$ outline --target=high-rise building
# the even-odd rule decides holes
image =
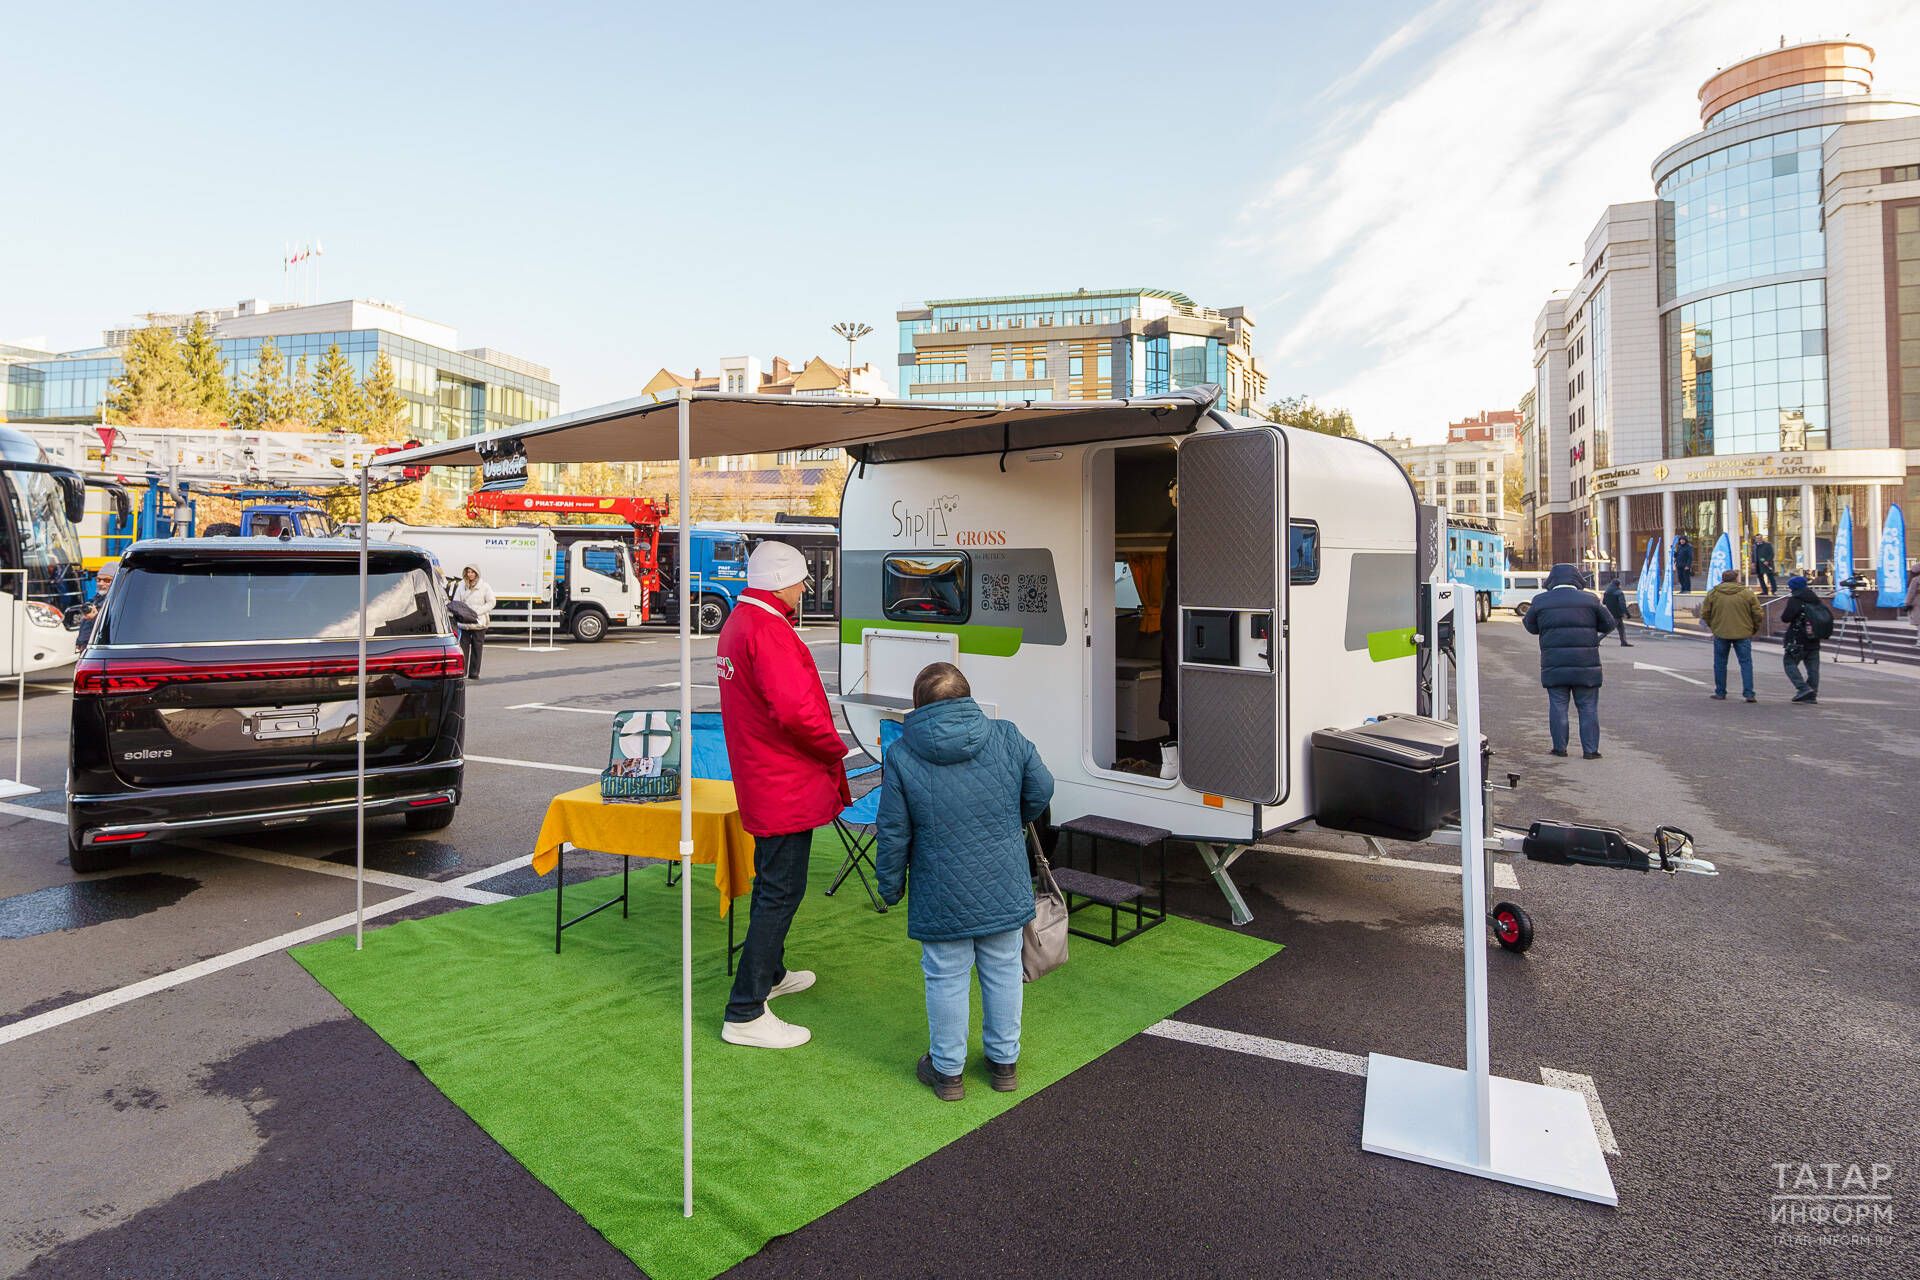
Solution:
[[[559,390],[548,368],[489,348],[460,349],[454,328],[412,315],[393,304],[363,299],[311,305],[270,305],[255,300],[195,313],[150,313],[135,326],[106,330],[103,347],[54,355],[30,352],[0,359],[0,419],[28,423],[99,422],[112,380],[125,372],[120,352],[135,329],[159,325],[183,335],[196,317],[206,320],[230,375],[244,382],[255,373],[262,344],[271,340],[291,371],[302,356],[313,370],[330,346],[337,345],[357,376],[365,379],[379,353],[388,355],[401,393],[409,403],[416,439],[438,440],[493,430],[554,415],[558,410]]]
[[[1243,307],[1210,309],[1175,291],[1133,288],[933,300],[898,312],[900,393],[903,397],[963,402],[1100,399],[1148,395],[1208,383],[1220,386],[1222,408],[1247,414],[1266,397],[1266,376],[1252,350],[1253,321]]]
[[[1649,538],[1684,531],[1704,550],[1725,530],[1744,549],[1764,533],[1782,569],[1831,572],[1832,537],[1842,509],[1853,510],[1858,562],[1864,563],[1888,500],[1920,507],[1920,103],[1874,90],[1871,47],[1841,39],[1783,46],[1719,70],[1699,88],[1702,129],[1663,151],[1651,166],[1655,199],[1610,206],[1587,239],[1578,283],[1545,302],[1534,327],[1535,516],[1542,558],[1636,569]],[[1909,520],[1910,556],[1920,542],[1920,521]]]

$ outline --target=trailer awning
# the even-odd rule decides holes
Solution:
[[[997,405],[967,405],[871,398],[759,396],[700,391],[683,393],[690,402],[690,457],[700,458],[830,447],[848,448],[868,463],[1010,452],[1094,442],[1190,433],[1216,401],[1219,389],[1208,384],[1159,396],[1103,401],[1025,402]],[[678,459],[676,398],[639,397],[505,429],[373,458],[369,466],[479,466],[483,451],[518,442],[530,464],[668,461]]]

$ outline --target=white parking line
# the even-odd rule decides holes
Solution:
[[[1163,1020],[1143,1030],[1146,1035],[1363,1077],[1367,1075],[1367,1061],[1363,1056],[1174,1020]],[[1544,1067],[1539,1069],[1543,1084],[1576,1092],[1585,1099],[1599,1144],[1606,1155],[1620,1155],[1616,1138],[1599,1099],[1597,1085],[1591,1076]]]
[[[354,913],[347,913],[170,971],[0,1027],[0,1046],[77,1020],[286,949],[353,926]],[[364,918],[370,919],[429,900],[436,895],[423,892],[406,894],[365,907]]]
[[[1253,845],[1256,852],[1275,853],[1396,869],[1417,870],[1459,876],[1462,868],[1456,863],[1437,863],[1387,857],[1375,857],[1347,852],[1268,844]],[[1518,891],[1520,887],[1513,867],[1504,861],[1496,861],[1493,868],[1493,887]]]
[[[26,806],[0,802],[0,815],[33,819],[65,825],[67,817],[63,811],[48,811]]]
[[[220,841],[195,839],[182,842],[185,846],[224,856],[266,864],[286,867],[350,880],[356,877],[355,867],[330,861],[249,848]],[[450,897],[475,904],[505,901],[508,896],[463,886],[369,868],[364,873],[365,882],[385,887]]]
[[[598,776],[601,770],[585,766],[577,766],[471,754],[467,752],[464,756],[465,761],[515,766],[525,768],[593,775]]]
[[[1602,1150],[1607,1154],[1618,1156],[1620,1152],[1614,1133],[1599,1098],[1596,1083],[1590,1075],[1542,1067],[1540,1073],[1543,1083],[1551,1087],[1567,1089],[1582,1095],[1586,1101],[1591,1119]]]
[[[1366,1060],[1363,1056],[1298,1044],[1172,1020],[1163,1020],[1145,1029],[1144,1034],[1301,1065],[1341,1072],[1362,1077],[1366,1076]]]
[[[533,702],[508,706],[505,710],[520,710],[533,709],[610,717],[619,713],[616,709],[591,708]]]

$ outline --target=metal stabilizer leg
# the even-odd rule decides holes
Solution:
[[[1228,902],[1232,925],[1243,926],[1250,923],[1253,917],[1244,900],[1229,874],[1229,867],[1245,852],[1246,846],[1236,846],[1223,855],[1213,842],[1196,842],[1196,846],[1212,877]]]

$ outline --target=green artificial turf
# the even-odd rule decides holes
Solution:
[[[788,963],[818,972],[816,988],[779,1001],[780,1016],[813,1030],[811,1044],[783,1052],[730,1047],[718,1035],[727,992],[725,930],[708,870],[694,871],[695,1217],[681,1216],[680,889],[666,887],[660,866],[635,867],[630,919],[610,910],[566,933],[563,954],[554,955],[552,893],[462,909],[369,932],[359,955],[345,936],[292,952],[308,971],[655,1280],[705,1280],[925,1157],[1278,951],[1267,941],[1176,918],[1116,949],[1074,938],[1068,964],[1025,988],[1020,1093],[992,1093],[980,1065],[977,986],[965,1100],[942,1104],[912,1074],[927,1041],[918,945],[906,938],[906,909],[876,915],[855,880],[830,899],[822,894],[843,853],[829,831],[815,841],[809,892],[788,938]],[[569,887],[569,916],[617,892],[615,877]]]

